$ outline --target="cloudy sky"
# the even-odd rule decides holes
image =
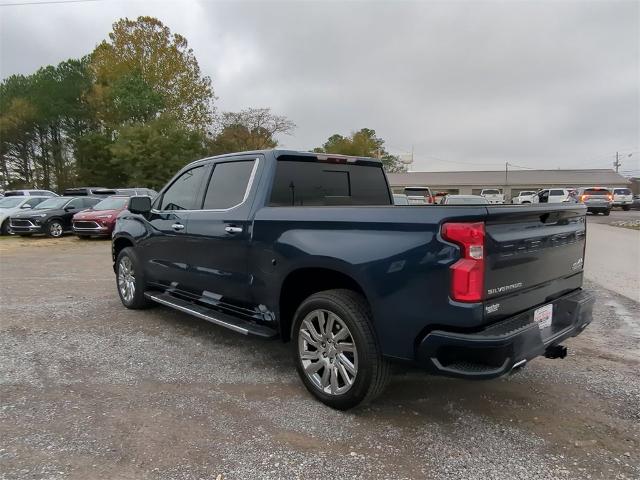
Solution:
[[[268,106],[292,119],[298,126],[293,135],[280,138],[281,146],[299,149],[318,147],[331,133],[346,133],[364,127],[375,129],[393,154],[416,152],[412,170],[447,170],[502,169],[505,162],[532,168],[605,168],[611,166],[616,150],[622,153],[623,171],[640,170],[640,2],[520,2],[284,2],[142,1],[99,0],[65,4],[0,6],[0,76],[33,72],[39,67],[88,53],[109,33],[111,24],[120,17],[155,16],[189,40],[204,73],[212,77],[220,110],[235,110],[250,106]],[[0,0],[0,5],[41,0]]]

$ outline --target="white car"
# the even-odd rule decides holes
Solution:
[[[577,201],[571,194],[572,191],[568,189],[556,188],[558,189],[553,188],[551,189],[546,189],[540,190],[534,198],[532,203],[573,203]]]
[[[490,204],[504,204],[504,194],[501,193],[499,189],[483,189],[480,194],[480,196],[485,197]]]
[[[4,192],[4,197],[17,196],[28,196],[49,197],[56,197],[59,195],[54,192],[47,190],[20,189],[22,190],[9,190]]]
[[[525,204],[534,203],[534,199],[532,198],[536,197],[537,192],[535,191],[520,191],[517,197],[512,198],[512,203],[515,204]]]
[[[633,196],[631,190],[627,188],[615,188],[611,189],[613,197],[612,206],[615,207],[620,207],[626,211],[630,210],[631,206],[633,203]]]
[[[9,222],[10,216],[21,211],[33,208],[37,205],[51,197],[41,196],[9,196],[0,199],[0,235],[7,235],[9,232]]]

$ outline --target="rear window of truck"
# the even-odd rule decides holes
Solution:
[[[617,195],[631,195],[631,190],[626,188],[620,188],[612,190],[614,191],[612,192]]]
[[[270,200],[270,206],[331,206],[362,205],[392,205],[388,186],[382,168],[377,166],[350,164],[340,164],[306,161],[289,161],[281,160],[277,162],[276,174]]]

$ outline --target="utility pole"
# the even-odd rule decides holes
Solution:
[[[619,170],[619,168],[621,165],[621,163],[619,159],[619,152],[616,152],[616,159],[613,165],[614,165],[616,172],[617,174]]]
[[[508,169],[509,163],[507,162],[505,162],[505,183],[503,192],[503,196],[505,199],[506,201],[506,193],[508,182]]]

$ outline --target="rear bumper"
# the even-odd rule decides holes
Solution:
[[[592,311],[595,298],[591,292],[580,290],[551,301],[553,308],[552,325],[541,330],[533,320],[535,308],[494,324],[479,332],[471,333],[459,333],[436,330],[429,333],[419,343],[417,349],[417,362],[433,374],[472,379],[488,379],[498,377],[538,356],[544,355],[546,350],[568,338],[578,335],[592,321]]]

